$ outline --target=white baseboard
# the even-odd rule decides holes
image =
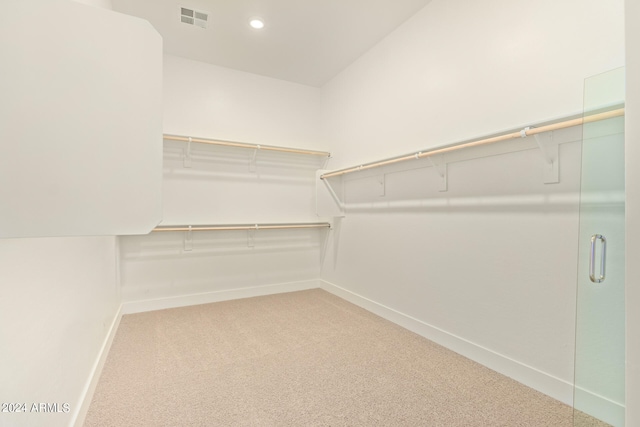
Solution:
[[[112,343],[117,331],[122,315],[122,305],[120,305],[116,313],[109,330],[105,338],[95,363],[86,384],[72,417],[72,421],[70,425],[77,427],[82,427],[84,423],[90,405]]]
[[[573,384],[555,377],[459,337],[407,315],[326,281],[321,280],[321,288],[327,291],[426,338],[508,377],[558,400],[572,407],[573,401]]]
[[[625,426],[625,406],[585,389],[581,387],[576,387],[575,404],[576,409],[580,410],[613,426],[620,427]]]
[[[319,280],[313,280],[275,284],[225,290],[203,293],[160,298],[147,300],[123,302],[122,314],[130,314],[172,308],[210,303],[229,300],[261,296],[282,293],[312,289],[321,287]]]

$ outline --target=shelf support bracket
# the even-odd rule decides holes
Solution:
[[[185,149],[183,159],[183,167],[186,168],[191,168],[192,166],[191,149],[192,137],[188,137],[188,141],[186,146]]]
[[[444,156],[428,156],[427,159],[433,168],[437,175],[439,179],[438,192],[444,192],[448,191],[448,165],[444,160]],[[419,159],[420,153],[416,153],[416,159]]]
[[[188,231],[185,231],[184,238],[184,251],[192,251],[193,240],[192,239],[192,226],[190,225]]]
[[[383,197],[385,196],[386,188],[386,174],[383,174],[376,177],[376,181],[378,185],[378,195],[379,197]]]
[[[333,185],[329,181],[329,179],[321,179],[320,176],[327,171],[323,170],[318,170],[316,173],[316,215],[323,217],[345,217],[345,210],[343,202],[334,189]],[[344,182],[341,176],[336,183],[334,180],[335,185],[342,187],[341,194],[344,194],[344,188],[342,186]]]
[[[322,166],[321,169],[326,169],[326,166],[332,157],[330,153],[327,157],[326,156],[322,162]]]
[[[258,224],[255,224],[255,228],[247,230],[247,244],[248,248],[254,248],[255,246],[255,236],[256,232],[259,228]]]
[[[559,183],[559,146],[558,142],[554,140],[553,131],[549,131],[534,135],[537,144],[540,149],[540,152],[543,158],[543,183],[548,184]]]
[[[262,146],[258,145],[257,146],[253,151],[252,157],[251,158],[249,162],[249,172],[254,173],[256,172],[256,164],[257,154],[261,147]]]

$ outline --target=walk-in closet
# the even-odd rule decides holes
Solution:
[[[233,0],[8,0],[0,17],[0,142],[4,147],[0,162],[0,427],[53,426],[467,426],[632,427],[640,424],[640,346],[639,319],[640,195],[640,34],[635,24],[640,8],[633,0],[541,1],[383,0],[265,1]]]

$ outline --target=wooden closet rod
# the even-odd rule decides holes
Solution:
[[[273,146],[253,144],[239,142],[219,140],[184,136],[164,134],[162,139],[169,140],[187,142],[191,142],[223,146],[245,148],[259,150],[263,150],[283,152],[291,153],[329,157],[331,156],[329,152],[292,148]]]
[[[239,230],[255,230],[278,229],[290,229],[313,228],[329,228],[332,226],[327,222],[323,222],[321,223],[309,223],[273,224],[261,224],[233,225],[213,225],[191,226],[158,226],[151,231],[156,232],[166,232],[189,231],[206,231]]]
[[[622,116],[624,115],[624,108],[621,108],[604,112],[538,127],[528,127],[520,131],[505,134],[497,136],[440,148],[431,149],[408,155],[370,163],[326,173],[319,177],[323,179],[378,167],[421,158],[466,148],[499,142],[511,139],[520,138],[541,133],[580,125],[586,123]]]

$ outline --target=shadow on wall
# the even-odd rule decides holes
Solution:
[[[327,162],[328,156],[307,155],[232,147],[225,147],[202,144],[165,141],[163,173],[163,224],[216,224],[306,222],[316,221],[313,193],[315,182],[315,172]]]
[[[268,230],[197,231],[192,233],[190,239],[187,232],[175,232],[153,233],[142,236],[124,236],[120,238],[120,251],[122,259],[128,261],[173,259],[180,256],[192,258],[206,258],[231,255],[274,254],[290,252],[315,251],[324,247],[329,229],[325,228],[315,229]]]
[[[417,161],[400,168],[381,167],[364,172],[329,178],[329,182],[342,198],[346,212],[375,213],[402,212],[503,212],[507,213],[546,212],[577,212],[579,206],[581,145],[579,141],[561,144],[559,150],[560,175],[558,183],[547,184],[543,183],[543,163],[539,151],[534,149],[476,157],[448,163],[445,172],[446,184],[436,168],[425,162]],[[618,205],[623,199],[607,197],[611,200],[602,200],[602,196],[593,194],[594,202]]]
[[[184,143],[172,141],[164,141],[164,172],[165,178],[195,179],[209,179],[243,181],[254,181],[258,179],[272,183],[297,184],[305,185],[314,179],[315,170],[320,169],[327,163],[328,157],[312,155],[303,155],[291,153],[197,144],[188,145]]]
[[[120,248],[123,294],[124,301],[134,301],[219,291],[247,287],[297,282],[317,279],[326,248],[329,228],[312,229],[237,231],[200,231],[192,233],[192,241],[187,241],[187,232],[174,232],[154,233],[143,236],[128,236],[120,238]]]
[[[409,154],[409,160],[331,177],[326,180],[338,196],[347,212],[490,212],[519,213],[534,212],[577,212],[580,203],[599,209],[614,209],[624,207],[624,193],[618,190],[619,186],[602,188],[602,183],[593,187],[601,190],[581,192],[582,144],[603,143],[602,138],[611,139],[611,143],[624,135],[620,132],[624,118],[617,116],[589,124],[588,132],[584,137],[582,125],[545,132],[532,138],[520,138],[446,152],[433,156],[413,159]]]

